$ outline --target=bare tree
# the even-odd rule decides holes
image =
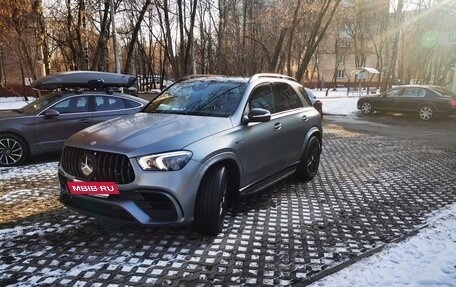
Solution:
[[[397,8],[394,15],[394,29],[391,34],[391,38],[389,42],[389,49],[387,49],[387,60],[385,64],[384,70],[382,73],[381,91],[384,91],[391,87],[391,82],[395,77],[395,72],[397,57],[397,53],[399,44],[400,34],[400,30],[402,23],[402,19],[403,15],[402,14],[403,10],[404,0],[398,0],[397,4]]]
[[[319,6],[315,10],[315,15],[306,23],[310,28],[309,34],[301,51],[302,58],[301,56],[298,61],[299,65],[298,69],[296,73],[296,78],[301,81],[309,63],[332,20],[336,11],[339,6],[340,0],[331,1],[329,0],[322,1],[318,1]]]
[[[34,12],[36,12],[29,1],[21,0],[16,1],[4,0],[0,6],[0,43],[7,49],[13,52],[19,61],[21,69],[21,73],[25,78],[25,74],[30,75],[33,79],[37,79],[36,67],[36,63],[35,59],[37,54],[36,39],[36,20],[37,18]]]
[[[149,7],[151,4],[151,0],[146,0],[143,4],[133,29],[131,38],[129,40],[129,44],[127,49],[127,53],[124,67],[123,72],[126,73],[130,73],[131,69],[131,63],[132,61],[134,48],[136,43],[137,43],[138,37],[139,32],[146,13],[148,11]],[[135,9],[131,6],[131,10]]]

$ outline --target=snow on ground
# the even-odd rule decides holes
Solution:
[[[427,220],[428,226],[423,229],[415,236],[409,238],[402,242],[388,245],[380,252],[370,257],[364,259],[344,269],[310,285],[310,287],[356,287],[373,286],[384,287],[421,286],[425,287],[436,286],[447,287],[456,286],[456,202],[450,206],[434,213]]]
[[[347,88],[339,88],[334,92],[331,88],[328,92],[328,95],[326,95],[326,88],[321,91],[317,89],[313,89],[312,91],[317,98],[323,103],[323,113],[333,115],[349,115],[357,111],[357,107],[356,104],[360,96],[365,94],[358,94],[353,92],[347,93]]]
[[[417,235],[397,244],[390,244],[382,251],[368,258],[362,260],[340,271],[314,283],[310,287],[316,287],[337,286],[341,287],[388,286],[435,286],[456,287],[456,203],[449,207],[437,212],[428,219],[428,226],[420,231]],[[359,94],[347,94],[346,89],[339,89],[335,91],[330,90],[327,97],[325,91],[312,90],[317,98],[323,102],[323,110],[325,114],[349,115],[357,111],[356,104]],[[21,98],[0,98],[0,109],[6,109],[19,108],[27,103]],[[8,231],[13,237],[26,231],[24,230],[13,230]],[[0,239],[4,237],[6,233],[0,233]]]
[[[29,98],[29,101],[27,102],[23,99],[25,98],[17,97],[0,97],[0,110],[18,109],[29,103],[35,99],[33,98]]]

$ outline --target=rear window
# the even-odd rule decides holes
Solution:
[[[145,108],[144,112],[155,113],[166,113],[208,116],[223,117],[228,117],[232,115],[238,106],[245,89],[247,83],[218,81],[197,80],[193,81],[186,81],[173,85],[153,101]]]

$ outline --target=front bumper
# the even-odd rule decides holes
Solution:
[[[134,160],[130,160],[135,173],[135,180],[131,183],[118,185],[120,195],[110,195],[104,198],[87,195],[72,195],[68,189],[67,182],[74,181],[75,177],[69,174],[59,165],[59,178],[61,191],[59,199],[65,206],[89,216],[120,222],[133,222],[153,226],[174,225],[192,223],[194,216],[194,206],[199,183],[200,164],[191,160],[181,171],[143,171]]]

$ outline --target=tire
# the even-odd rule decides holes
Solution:
[[[4,134],[0,136],[0,167],[14,166],[22,163],[28,156],[28,151],[26,143],[19,137],[11,134]]]
[[[227,168],[224,166],[214,166],[204,176],[199,188],[195,206],[195,212],[194,227],[200,234],[205,235],[216,236],[222,231],[224,218],[226,214],[227,206],[228,181],[227,176]]]
[[[433,119],[434,111],[433,107],[429,106],[430,105],[425,105],[425,106],[420,107],[418,115],[420,119],[424,121],[428,121],[431,120],[432,117]]]
[[[362,102],[361,108],[361,110],[360,108],[362,114],[367,115],[372,113],[373,111],[373,107],[371,103],[369,102],[364,102],[363,104]]]
[[[319,166],[321,151],[321,145],[320,141],[317,137],[313,136],[309,141],[305,150],[304,155],[296,171],[296,175],[300,178],[306,180],[311,180],[317,174]]]

